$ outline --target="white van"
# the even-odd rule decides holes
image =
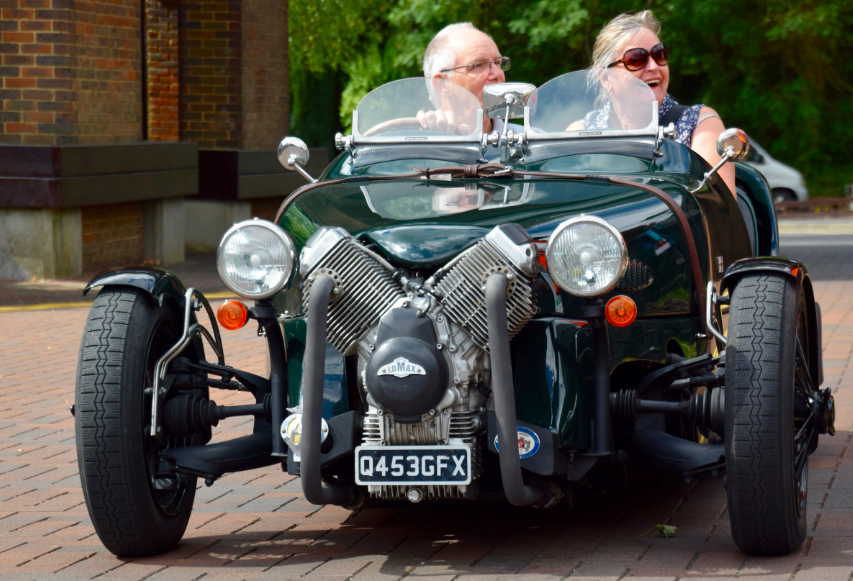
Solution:
[[[809,196],[807,188],[801,173],[793,168],[782,163],[772,157],[758,144],[754,140],[750,140],[750,150],[744,162],[761,172],[767,181],[772,191],[775,203],[807,200]]]

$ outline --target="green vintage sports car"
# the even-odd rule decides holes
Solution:
[[[835,432],[832,394],[822,384],[820,312],[805,265],[780,257],[771,193],[758,173],[739,164],[735,197],[717,176],[718,168],[745,155],[749,141],[739,129],[723,132],[717,146],[723,161],[715,168],[673,139],[674,127],[659,127],[656,101],[647,85],[628,75],[580,71],[556,78],[539,88],[517,83],[490,86],[481,100],[460,87],[435,79],[405,79],[367,94],[353,114],[353,134],[336,140],[341,153],[316,181],[304,171],[308,149],[295,137],[282,141],[278,159],[311,181],[285,198],[274,224],[256,219],[236,224],[224,235],[217,257],[222,280],[249,304],[230,300],[215,316],[206,298],[168,272],[152,268],[119,269],[98,275],[86,288],[100,287],[82,340],[76,398],[77,443],[82,486],[94,527],[108,550],[123,556],[156,554],[174,547],[185,533],[199,477],[209,486],[226,473],[274,465],[299,476],[308,501],[357,508],[366,498],[409,501],[503,497],[516,506],[551,507],[628,462],[675,472],[688,479],[725,470],[733,539],[748,554],[786,554],[798,548],[806,534],[808,458],[822,434]],[[239,328],[253,318],[269,347],[270,376],[258,376],[226,365],[218,327]],[[212,427],[230,416],[255,417],[252,435],[211,444]],[[211,388],[252,392],[255,405],[218,406],[210,397]],[[196,318],[202,308],[207,312],[208,328]],[[486,119],[494,120],[495,132],[483,132]],[[203,340],[211,346],[216,361],[206,357]]]

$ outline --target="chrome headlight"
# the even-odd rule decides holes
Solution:
[[[549,273],[557,284],[570,294],[585,297],[601,295],[611,290],[620,280],[627,266],[628,257],[626,244],[620,232],[608,222],[595,216],[578,216],[561,223],[550,237],[546,252],[546,260]]]
[[[250,299],[262,299],[270,297],[292,282],[296,270],[297,262],[294,243],[286,232],[276,225],[265,220],[253,219],[234,224],[224,235],[217,253],[217,266],[219,274],[228,288],[238,295]]]

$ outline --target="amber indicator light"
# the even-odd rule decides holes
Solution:
[[[605,309],[605,317],[610,324],[616,327],[626,327],[633,323],[637,315],[637,310],[636,305],[633,300],[628,297],[622,295],[611,298],[607,303]]]
[[[235,300],[228,300],[221,305],[217,313],[217,318],[220,325],[227,330],[236,330],[241,328],[248,322],[248,312],[246,306],[240,302]]]

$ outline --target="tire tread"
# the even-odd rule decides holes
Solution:
[[[785,489],[790,483],[785,464],[787,455],[792,453],[785,444],[785,414],[793,404],[793,393],[790,403],[784,389],[789,379],[786,369],[789,336],[796,333],[797,287],[783,274],[746,275],[739,281],[733,293],[729,325],[729,349],[734,355],[727,363],[726,396],[730,428],[726,430],[726,449],[727,487],[733,538],[737,545],[749,555],[774,555],[790,553],[804,541],[805,531],[792,517],[791,497]],[[792,311],[794,328],[790,328]]]

